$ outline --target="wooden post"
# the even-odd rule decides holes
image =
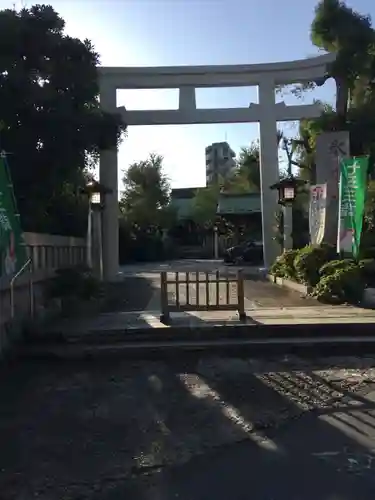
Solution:
[[[33,264],[33,267],[34,271],[39,269],[39,260],[40,262],[39,255],[39,251],[38,246],[32,246],[31,249],[31,256]]]
[[[206,272],[205,286],[206,290],[206,306],[207,310],[209,309],[210,301],[210,285],[209,274],[210,273]]]
[[[199,280],[200,278],[198,270],[195,275],[196,291],[196,305],[199,306],[200,304],[200,299],[199,294],[200,290],[199,288],[200,284]]]
[[[180,294],[179,296],[180,289],[179,276],[179,272],[176,272],[175,275],[175,304],[178,309],[180,306]]]
[[[47,263],[46,250],[46,246],[44,245],[42,245],[41,248],[41,267],[43,270],[47,268]]]
[[[246,316],[244,302],[244,289],[243,274],[242,270],[239,270],[237,274],[237,284],[238,312],[240,321],[246,321]]]
[[[230,300],[230,282],[229,277],[230,276],[226,275],[226,304],[229,305],[230,305],[231,301]]]
[[[220,302],[220,274],[218,270],[216,272],[216,305],[219,306]]]
[[[167,276],[167,272],[163,271],[161,273],[161,310],[160,321],[165,324],[169,324],[170,316],[168,306],[168,293]]]
[[[34,287],[32,271],[31,264],[30,262],[30,266],[28,274],[29,274],[29,300],[30,298],[29,304],[30,312],[30,316],[33,320],[34,316],[34,308],[35,310],[34,303]]]
[[[219,259],[219,245],[218,230],[216,226],[214,229],[214,259],[217,260]]]

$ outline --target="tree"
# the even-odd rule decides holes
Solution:
[[[303,96],[305,90],[310,90],[323,83],[325,79],[331,76],[335,79],[337,89],[335,109],[325,104],[322,116],[314,120],[305,120],[301,122],[299,137],[296,138],[298,160],[304,170],[301,175],[315,182],[315,143],[317,135],[325,131],[348,130],[350,134],[351,150],[352,155],[370,154],[374,156],[375,132],[375,121],[373,117],[375,112],[375,33],[371,25],[370,17],[359,13],[348,7],[342,0],[320,0],[315,9],[315,15],[311,25],[311,39],[315,46],[323,50],[336,54],[336,60],[330,65],[326,78],[319,82],[311,82],[293,87],[291,92],[299,97]]]
[[[359,94],[363,96],[373,81],[375,68],[374,64],[375,42],[374,30],[372,29],[370,16],[361,14],[348,7],[345,2],[338,0],[320,0],[315,9],[315,15],[311,25],[311,41],[317,47],[327,52],[336,54],[336,60],[329,66],[327,75],[319,81],[309,82],[288,86],[290,92],[298,97],[303,97],[305,91],[313,90],[318,86],[322,86],[329,77],[335,78],[337,90],[336,96],[335,119],[332,123],[332,130],[345,129],[345,125],[349,106],[353,104]],[[282,86],[277,89],[282,94],[286,87]]]
[[[217,211],[220,188],[219,184],[213,184],[203,188],[199,188],[196,193],[193,199],[193,218],[196,223],[202,227],[208,228],[212,228],[216,221],[217,215]]]
[[[338,130],[348,130],[350,137],[350,152],[351,156],[370,155],[370,173],[374,178],[375,142],[375,34],[369,17],[356,12],[340,0],[321,0],[315,10],[315,16],[311,26],[311,39],[316,46],[327,51],[336,53],[336,60],[330,67],[327,77],[331,76],[335,79],[337,88],[335,109],[325,103],[321,116],[312,120],[301,120],[298,137],[292,140],[295,153],[295,165],[299,167],[299,176],[315,184],[316,180],[316,139],[320,133]],[[367,197],[363,241],[364,246],[374,246],[373,230],[374,224],[374,187],[370,181]],[[292,93],[302,96],[304,91],[316,88],[316,81],[292,88]]]
[[[67,217],[67,212],[74,212],[86,202],[76,194],[85,182],[87,169],[98,159],[99,149],[118,145],[125,127],[119,116],[107,113],[100,109],[97,67],[99,63],[99,57],[89,40],[82,41],[64,34],[64,21],[51,6],[35,5],[29,9],[0,11],[0,92],[1,148],[9,152],[8,159],[23,226],[27,230],[54,230],[60,232],[61,224],[74,224],[74,218]]]
[[[249,146],[241,148],[237,161],[237,168],[234,174],[225,187],[227,192],[260,192],[261,188],[260,165],[260,149],[259,142],[253,142]],[[279,146],[284,134],[278,130],[276,138],[277,143]]]
[[[364,16],[350,8],[341,0],[321,0],[315,10],[315,16],[311,26],[311,39],[314,45],[329,52],[335,52],[337,56],[330,69],[330,75],[335,79],[337,88],[336,101],[337,127],[340,128],[345,125],[346,121],[349,101],[358,80],[367,77],[372,77],[374,46],[375,39],[369,16]]]
[[[370,154],[370,170],[372,170],[375,156],[375,32],[372,28],[370,18],[355,11],[346,6],[344,2],[337,0],[321,0],[315,10],[315,15],[311,27],[311,39],[316,46],[327,51],[336,53],[336,59],[329,69],[327,77],[332,75],[335,80],[337,88],[335,109],[325,103],[322,114],[319,118],[312,120],[303,120],[300,125],[299,136],[295,140],[297,156],[296,161],[300,164],[300,176],[315,183],[315,154],[316,138],[320,133],[338,130],[348,130],[350,135],[350,152],[352,156]],[[313,82],[309,82],[307,87],[303,85],[291,91],[295,93],[304,88],[313,88],[317,85]]]
[[[232,192],[235,186],[241,187],[242,185],[244,191],[260,192],[260,167],[259,144],[255,142],[250,145],[251,146],[241,148],[237,162],[237,171],[234,177]]]
[[[136,226],[141,230],[153,230],[165,224],[170,224],[169,220],[171,216],[170,210],[168,206],[170,198],[170,186],[168,178],[163,172],[163,157],[152,152],[146,160],[134,163],[124,172],[123,182],[125,187],[120,203],[120,206],[124,217],[131,223]]]

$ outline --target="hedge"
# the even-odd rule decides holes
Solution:
[[[271,274],[281,278],[295,279],[295,275],[294,262],[295,258],[298,254],[299,250],[286,250],[278,257],[270,269]]]
[[[343,303],[359,303],[362,299],[365,287],[365,282],[360,267],[355,264],[349,264],[344,267],[337,267],[332,273],[324,274],[314,289],[313,294],[315,296],[322,301],[326,302]]]
[[[276,276],[291,279],[313,287],[313,295],[322,301],[340,303],[347,302],[356,304],[361,301],[366,285],[375,284],[375,259],[365,259],[358,263],[351,259],[339,259],[335,247],[324,244],[319,246],[315,245],[310,245],[298,250],[288,250],[278,257],[269,271]]]
[[[334,247],[329,245],[324,244],[322,245],[310,245],[305,247],[299,251],[294,261],[294,268],[298,282],[311,286],[315,286],[320,281],[319,269],[326,263],[336,259],[337,257],[337,253]]]

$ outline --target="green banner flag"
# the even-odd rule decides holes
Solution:
[[[14,274],[25,264],[27,257],[26,248],[18,214],[9,171],[7,165],[5,154],[1,152],[0,157],[0,276],[10,276]]]
[[[367,173],[369,161],[369,156],[364,157],[355,157],[341,160],[340,167],[340,192],[338,243],[338,252],[350,253],[356,258],[358,258],[360,245],[367,184]]]

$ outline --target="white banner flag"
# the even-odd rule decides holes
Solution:
[[[311,244],[321,244],[324,237],[326,213],[327,195],[327,187],[326,183],[310,186],[310,199],[309,218],[309,222],[310,240]]]

